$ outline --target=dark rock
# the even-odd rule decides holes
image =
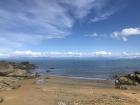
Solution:
[[[118,77],[118,75],[114,75],[113,74],[112,79],[117,79]]]
[[[117,88],[124,89],[128,89],[128,85],[137,85],[137,82],[132,80],[125,76],[123,76],[119,77],[119,78],[115,80],[115,87]]]
[[[135,71],[134,73],[136,74],[140,74],[140,71]]]
[[[135,74],[136,76],[136,80],[139,84],[140,82],[140,74]]]
[[[125,76],[126,77],[134,81],[135,81],[136,75],[135,77],[135,73],[131,73]]]
[[[127,75],[123,76],[118,77],[120,76],[118,76],[115,80],[115,87],[118,88],[123,88],[124,85],[126,89],[126,86],[128,89],[128,85],[138,85],[136,84],[140,83],[140,72],[136,71],[138,72],[131,73]]]
[[[122,76],[117,79],[119,84],[122,85],[135,85],[136,84],[135,81],[132,80],[125,76]],[[116,82],[117,84],[117,81]]]
[[[0,102],[1,104],[4,100],[3,97],[0,97]]]
[[[19,69],[28,70],[28,71],[36,68],[36,66],[35,65],[30,63],[26,61],[27,62],[22,62],[18,64],[15,64],[13,65],[15,69]]]
[[[56,69],[52,67],[50,68],[48,69]]]
[[[47,73],[51,72],[51,70],[46,70]]]

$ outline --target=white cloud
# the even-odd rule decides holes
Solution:
[[[131,53],[133,52],[127,52],[125,51],[121,53],[121,57],[128,58],[140,58],[140,53],[137,52],[133,53],[135,52]]]
[[[36,52],[28,50],[29,51],[16,51],[11,55],[22,57],[108,57],[112,55],[112,54],[113,53],[104,51],[92,52]]]
[[[108,37],[108,35],[106,34],[93,33],[91,34],[86,34],[83,36],[87,37],[92,38],[96,40],[100,40],[104,38],[104,39]]]
[[[4,47],[4,48],[8,46],[8,47],[17,48],[22,46],[23,45],[30,45],[28,44],[36,45],[42,42],[43,41],[50,39],[59,38],[61,39],[66,37],[66,34],[56,35],[58,34],[54,35],[47,35],[45,36],[41,34],[30,34],[19,32],[1,32],[0,35],[0,45],[2,45],[1,48]]]
[[[121,38],[123,41],[127,41],[129,36],[139,36],[140,34],[140,28],[127,28],[123,29],[119,32],[113,32],[111,35],[111,37],[117,38]]]
[[[103,51],[102,51],[95,52],[95,55],[98,56],[111,56],[113,54],[110,52]]]
[[[100,22],[98,21],[109,19],[107,18],[115,13],[115,11],[109,11],[111,12],[108,11],[104,13],[98,15],[92,19],[91,18],[91,22]]]
[[[140,58],[140,52],[129,52],[125,51],[121,52],[113,52],[115,53],[108,51],[103,51],[87,52],[75,52],[77,51],[73,52],[75,51],[71,52],[73,51],[66,52],[50,51],[41,51],[43,52],[37,51],[26,50],[16,51],[9,51],[5,49],[6,50],[2,49],[0,51],[0,58],[9,57],[50,57],[54,58],[52,57],[56,58],[71,57],[77,57],[82,58],[87,57],[85,58],[90,57],[94,57],[92,58],[96,57],[111,58]]]
[[[30,57],[39,57],[43,56],[43,53],[39,52],[34,52],[29,50],[27,51],[15,51],[14,54],[16,56],[20,56],[23,57],[21,56]]]
[[[86,55],[87,55],[87,54],[79,52],[34,52],[29,50],[27,51],[16,51],[12,54],[15,56],[24,57],[82,57]]]
[[[85,17],[90,13],[92,8],[95,7],[95,3],[96,4],[98,0],[60,0],[61,2],[66,4],[72,8],[68,8],[71,9],[72,9],[74,15],[76,19],[81,19]]]
[[[97,22],[108,19],[108,18],[118,11],[120,9],[124,6],[122,6],[122,1],[120,0],[113,1],[113,2],[113,3],[110,4],[112,5],[106,5],[111,2],[112,2],[111,0],[98,0],[98,2],[96,2],[95,7],[95,14],[90,20],[90,22]],[[119,7],[118,5],[119,3]]]
[[[71,34],[71,30],[77,20],[82,20],[88,17],[87,21],[89,19],[88,15],[92,13],[94,11],[98,11],[102,10],[105,5],[107,5],[106,0],[55,0],[26,0],[22,1],[18,0],[12,0],[14,1],[7,0],[9,1],[0,1],[0,39],[2,40],[6,40],[6,42],[2,41],[3,44],[7,45],[11,43],[11,45],[16,45],[14,44],[18,43],[19,47],[25,44],[30,41],[32,45],[32,43],[38,43],[48,39],[60,38],[64,38]],[[107,13],[99,17],[104,18],[108,16]],[[18,37],[22,37],[22,39],[20,38],[16,38]],[[96,17],[97,13],[95,16]]]
[[[53,1],[46,0],[42,0],[36,1],[37,0],[32,0],[32,3],[31,3],[26,0],[23,2],[21,2],[16,0],[9,6],[14,9],[13,11],[8,9],[8,8],[5,9],[6,6],[1,6],[0,15],[1,19],[0,17],[1,22],[0,25],[7,33],[7,29],[9,33],[16,33],[18,34],[20,32],[30,35],[31,34],[39,34],[45,37],[56,38],[61,38],[61,36],[65,36],[69,35],[69,34],[68,30],[72,27],[73,23],[73,19],[68,16],[67,16],[65,8],[64,8],[58,4],[58,3],[53,0]],[[7,3],[3,4],[6,5],[7,5]],[[25,3],[25,5],[22,4]],[[30,5],[33,4],[35,5]]]

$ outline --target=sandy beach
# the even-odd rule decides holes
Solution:
[[[138,86],[133,89],[125,90],[115,89],[114,86],[111,81],[105,80],[93,80],[77,79],[64,77],[52,76],[47,76],[47,78],[39,79],[26,79],[21,81],[21,87],[17,89],[9,91],[2,91],[0,92],[0,96],[4,98],[4,102],[0,103],[2,105],[140,105],[140,90],[139,86]]]
[[[140,11],[140,0],[0,0],[0,105],[140,105]]]

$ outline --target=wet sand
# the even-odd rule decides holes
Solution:
[[[0,92],[0,97],[1,95],[4,99],[4,103],[0,103],[0,105],[140,105],[140,88],[139,86],[134,88],[135,89],[125,90],[115,89],[114,86],[111,81],[105,80],[92,80],[78,79],[63,77],[51,76],[47,76],[47,79],[40,79],[36,80],[34,79],[30,79],[22,80],[22,83],[20,88],[10,91],[4,91]]]

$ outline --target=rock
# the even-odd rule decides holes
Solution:
[[[26,61],[27,62],[22,62],[15,66],[15,68],[26,70],[36,69],[35,68],[36,66],[35,65],[30,63]]]
[[[32,70],[35,69],[35,65],[28,62],[15,63],[15,62],[0,61],[0,76],[16,77],[25,77],[23,78],[28,77],[28,78],[31,77],[31,78],[34,77],[30,75],[33,74],[31,72],[31,68]]]
[[[46,70],[47,73],[51,72],[51,70]]]
[[[125,76],[126,77],[134,81],[135,81],[136,75],[135,77],[135,73],[131,73]]]
[[[140,71],[135,71],[135,74],[140,74]]]
[[[125,76],[123,76],[119,77],[119,78],[115,80],[115,86],[124,85],[136,85],[136,82],[132,80]]]
[[[118,75],[114,75],[113,74],[112,79],[117,79],[118,77]]]
[[[9,62],[4,61],[0,61],[0,76],[5,76],[10,73],[14,72],[14,70],[13,66],[8,63]]]
[[[67,105],[65,102],[61,101],[60,102],[59,100],[58,105]]]
[[[118,88],[123,88],[121,89],[125,88],[128,88],[127,84],[128,85],[138,85],[140,82],[140,72],[136,71],[136,72],[128,74],[128,75],[118,77],[120,76],[118,76],[115,80],[115,87]]]
[[[19,87],[20,87],[20,83],[19,81],[20,79],[29,78],[35,78],[39,75],[35,73],[36,74],[32,74],[30,71],[30,70],[35,68],[35,65],[28,62],[24,62],[18,63],[14,62],[0,61],[0,90],[10,90],[15,89]]]
[[[17,69],[13,72],[8,74],[7,76],[14,77],[28,77],[28,74],[26,70]]]
[[[0,90],[10,90],[15,89],[21,86],[20,85],[19,79],[12,77],[0,77]]]
[[[128,75],[125,76],[130,79],[136,83],[136,82],[139,83],[140,83],[140,72],[136,71],[136,72],[128,74]]]
[[[140,74],[135,74],[136,76],[136,80],[139,84],[140,82]]]
[[[50,68],[48,69],[56,69],[52,67]]]
[[[11,73],[6,76],[11,77],[16,77],[20,79],[24,79],[25,78],[29,79],[36,78],[40,76],[39,73],[36,72],[32,73],[28,73],[26,70],[16,69],[15,72]]]
[[[4,100],[3,97],[0,97],[0,102],[1,104]]]
[[[29,74],[28,78],[37,78],[41,75],[37,72],[36,72]]]

